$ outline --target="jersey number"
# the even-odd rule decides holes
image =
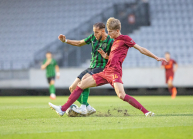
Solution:
[[[111,76],[113,76],[113,79],[117,79],[118,78],[117,74]]]

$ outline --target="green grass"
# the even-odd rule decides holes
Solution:
[[[50,138],[79,139],[101,139],[134,138],[138,139],[139,138],[154,138],[158,139],[169,138],[173,139],[184,138],[193,138],[193,96],[179,96],[173,100],[168,96],[147,96],[143,97],[139,96],[134,97],[148,109],[156,113],[156,117],[145,117],[142,112],[134,108],[127,103],[122,101],[115,96],[107,97],[102,96],[98,97],[90,97],[89,99],[90,104],[97,109],[97,113],[89,117],[68,117],[66,116],[60,117],[53,111],[49,107],[47,103],[50,101],[55,104],[61,105],[67,101],[67,97],[57,97],[57,100],[52,101],[47,97],[0,97],[0,139],[10,139],[8,138],[21,139],[33,138],[35,139]],[[129,116],[124,116],[125,108]]]

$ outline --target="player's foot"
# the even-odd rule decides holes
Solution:
[[[57,106],[49,102],[48,105],[49,103],[50,108],[56,111],[56,112],[59,116],[63,116],[65,112],[61,110],[61,106]]]
[[[91,115],[97,112],[96,111],[93,107],[92,107],[89,105],[86,107],[87,111],[87,115]]]
[[[177,89],[175,87],[172,89],[172,93],[171,98],[174,99],[175,99],[175,98],[177,94]]]
[[[154,113],[149,111],[150,112],[145,113],[146,118],[147,117],[152,117],[156,115]]]
[[[80,108],[82,107],[78,108],[74,108],[73,106],[72,110],[77,113],[82,115],[85,116],[87,115],[87,110],[85,109]]]
[[[50,99],[55,100],[56,99],[56,95],[54,94],[50,94]]]

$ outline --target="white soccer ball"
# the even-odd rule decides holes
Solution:
[[[69,117],[77,117],[78,115],[79,114],[75,112],[71,109],[74,108],[78,108],[78,106],[74,104],[72,104],[66,111],[66,115]]]

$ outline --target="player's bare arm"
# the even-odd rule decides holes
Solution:
[[[58,39],[63,42],[67,42],[65,43],[75,46],[82,47],[80,46],[86,45],[86,42],[83,40],[72,40],[66,39],[66,36],[61,34],[58,36]]]
[[[60,77],[59,65],[58,67],[58,65],[55,66],[56,74],[57,79],[61,78]]]
[[[101,49],[97,50],[101,55],[103,58],[108,59],[109,57],[107,53],[106,53],[100,48]]]
[[[173,71],[176,72],[178,68],[178,64],[176,64],[178,63],[174,64],[174,68]]]
[[[157,60],[158,61],[166,61],[166,62],[168,61],[164,58],[160,58],[155,55],[151,52],[145,48],[140,46],[137,44],[136,43],[133,47],[138,50],[143,54],[147,56],[151,57]]]
[[[46,61],[46,63],[41,66],[42,71],[43,70],[51,63],[51,59],[50,59]]]
[[[164,67],[165,66],[161,65],[161,69],[164,69]]]

